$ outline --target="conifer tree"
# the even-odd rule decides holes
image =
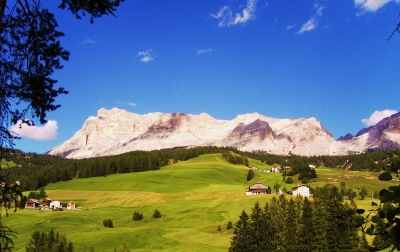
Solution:
[[[250,181],[254,176],[255,175],[253,170],[249,170],[247,176],[247,181]]]
[[[326,210],[325,205],[320,203],[316,200],[315,200],[313,205],[312,206],[312,218],[314,230],[314,235],[310,241],[311,251],[327,251],[328,249],[327,230],[327,228],[329,224],[327,220],[327,214]]]
[[[266,251],[262,248],[264,247],[265,235],[265,224],[263,218],[263,212],[260,206],[258,201],[257,201],[252,209],[252,212],[249,219],[249,236],[251,240],[252,251]]]
[[[297,248],[297,225],[296,206],[294,201],[293,198],[290,198],[286,209],[282,209],[287,213],[285,213],[286,217],[283,221],[283,241],[284,241],[283,245],[285,248],[287,252],[295,252],[297,251],[296,246]]]
[[[277,203],[278,207],[276,214],[276,222],[277,220],[279,227],[280,225],[280,231],[278,237],[278,249],[281,250],[286,247],[285,233],[286,227],[284,224],[284,220],[287,218],[286,214],[287,212],[286,211],[287,205],[288,203],[286,198],[285,195],[281,194],[278,199]]]
[[[229,249],[230,252],[252,252],[252,247],[250,241],[251,241],[251,237],[249,236],[250,232],[249,221],[249,217],[247,213],[243,210],[238,221],[235,224],[234,231],[234,235],[231,240],[231,245]]]
[[[275,213],[271,211],[271,209],[268,204],[267,202],[263,210],[261,218],[263,223],[262,228],[263,237],[264,239],[260,247],[262,252],[263,251],[275,251],[277,248],[277,242],[276,242],[278,235],[278,228],[277,224],[273,219],[273,217]]]
[[[65,235],[56,233],[52,230],[48,233],[36,231],[33,232],[31,238],[26,247],[26,252],[39,252],[48,251],[69,252],[73,252],[74,248],[71,241],[68,243]]]
[[[267,238],[271,237],[271,240],[269,241],[274,249],[269,251],[273,251],[277,250],[281,243],[281,233],[282,229],[281,225],[282,219],[280,219],[281,215],[280,213],[281,209],[281,208],[278,201],[276,197],[273,197],[270,202],[269,206],[266,204],[264,211],[264,212],[270,216],[269,221],[272,223],[269,225],[269,229]]]
[[[305,197],[303,201],[302,207],[301,216],[299,220],[298,230],[299,234],[298,238],[297,251],[305,251],[303,252],[313,251],[312,242],[311,242],[315,236],[314,229],[313,213],[313,209],[310,201],[309,201],[307,197]]]
[[[233,223],[229,220],[227,225],[227,229],[229,229],[233,228]]]
[[[350,223],[349,219],[353,211],[353,215],[356,212],[349,208],[351,206],[343,204],[343,198],[340,194],[339,189],[335,186],[325,186],[318,189],[315,196],[317,199],[315,203],[318,204],[318,208],[323,206],[326,210],[326,213],[328,224],[326,227],[327,233],[328,251],[336,252],[347,251],[351,251],[357,248],[358,244],[358,237],[356,228],[351,225],[347,225]]]

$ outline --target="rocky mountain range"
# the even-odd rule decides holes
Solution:
[[[70,139],[49,151],[48,154],[71,158],[85,158],[109,155],[114,155],[137,150],[150,150],[179,147],[204,146],[230,146],[245,151],[261,150],[272,154],[285,155],[290,153],[307,156],[314,155],[343,155],[374,150],[400,148],[400,112],[384,119],[374,126],[360,130],[355,136],[349,134],[336,140],[315,118],[303,119],[277,119],[264,116],[257,113],[238,115],[234,120],[218,120],[205,113],[197,115],[178,113],[151,113],[143,115],[128,112],[124,110],[115,108],[108,110],[103,108],[98,111],[97,116],[92,116],[87,119],[80,130]]]

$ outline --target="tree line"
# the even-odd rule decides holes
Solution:
[[[386,170],[390,170],[390,166],[384,161],[388,154],[396,155],[400,156],[400,150],[375,152],[356,155],[340,156],[320,156],[304,157],[295,155],[283,156],[274,155],[259,151],[247,152],[243,152],[230,147],[222,147],[208,146],[206,147],[184,148],[186,147],[151,151],[135,151],[114,156],[110,156],[82,159],[66,159],[45,154],[27,153],[17,150],[9,150],[6,156],[6,160],[18,165],[17,166],[4,169],[0,169],[0,176],[5,176],[9,178],[9,181],[19,181],[24,189],[33,191],[46,186],[50,183],[70,180],[74,178],[85,178],[101,176],[107,176],[112,174],[138,172],[156,170],[173,162],[184,161],[204,154],[221,153],[228,162],[235,164],[239,164],[248,165],[248,158],[258,159],[269,165],[278,164],[282,166],[290,166],[294,169],[290,173],[286,173],[285,176],[292,176],[299,173],[304,177],[311,178],[315,177],[313,170],[309,168],[308,164],[312,163],[329,167],[336,167],[339,169],[348,169],[352,170],[358,167],[362,170],[368,169],[372,171]],[[361,160],[370,160],[367,166],[363,165]]]
[[[277,164],[282,167],[289,166],[293,168],[295,174],[299,174],[299,170],[303,167],[308,167],[309,164],[315,164],[317,167],[320,166],[357,171],[369,170],[370,171],[379,171],[390,170],[390,165],[385,161],[388,156],[395,155],[400,156],[400,148],[395,150],[374,151],[357,154],[334,156],[301,156],[292,154],[286,155],[276,155],[263,151],[244,152],[240,151],[236,151],[237,154],[245,156],[249,158],[260,160],[270,165]]]
[[[85,178],[103,176],[107,176],[113,174],[139,172],[155,170],[159,170],[162,166],[165,166],[172,162],[183,161],[205,154],[220,153],[227,150],[236,151],[232,148],[210,147],[183,148],[178,148],[150,151],[136,151],[113,156],[108,156],[84,159],[67,159],[49,155],[42,155],[34,153],[27,153],[17,150],[12,150],[7,153],[7,161],[17,164],[17,166],[3,169],[0,169],[0,176],[7,176],[9,181],[19,181],[23,190],[34,191],[51,183],[70,180],[74,178]]]

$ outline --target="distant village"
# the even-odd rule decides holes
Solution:
[[[245,189],[247,190],[246,191],[246,196],[265,194],[271,193],[271,188],[263,183],[259,182],[258,182]],[[311,187],[305,184],[298,184],[297,186],[293,187],[289,190],[286,193],[295,196],[307,197],[311,197],[313,196]],[[282,168],[276,165],[271,168],[266,168],[259,171],[261,172],[268,173],[272,173],[289,172],[293,171],[293,168],[289,166],[284,166],[286,167]],[[253,166],[248,168],[251,170],[256,171],[259,169],[255,166]],[[311,168],[315,168],[317,166],[314,164],[309,164],[310,169]],[[276,192],[279,194],[283,194],[283,193],[280,189]]]
[[[23,206],[27,209],[51,210],[57,211],[61,211],[65,208],[68,210],[73,210],[77,209],[76,207],[76,203],[73,201],[68,201],[64,206],[62,201],[58,201],[56,200],[52,201],[51,199],[46,197],[42,199],[42,202],[36,199],[29,199],[25,202],[25,206]]]

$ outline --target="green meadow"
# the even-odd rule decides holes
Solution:
[[[294,176],[295,183],[290,185],[282,182],[282,173],[264,173],[260,170],[269,166],[257,160],[249,160],[250,165],[259,167],[252,181],[246,182],[248,168],[240,165],[233,165],[225,161],[220,154],[211,154],[163,167],[159,170],[137,173],[111,175],[106,177],[79,179],[47,185],[45,191],[52,200],[60,200],[65,202],[72,200],[78,203],[79,210],[51,211],[42,211],[27,209],[19,210],[15,213],[10,213],[9,217],[3,217],[2,223],[18,233],[15,242],[15,251],[24,251],[33,230],[47,231],[53,230],[67,235],[67,239],[72,241],[76,251],[83,251],[85,245],[87,252],[93,246],[96,252],[110,251],[126,243],[134,251],[227,251],[234,229],[226,230],[228,221],[236,222],[242,210],[250,211],[257,200],[262,205],[276,195],[245,196],[245,189],[256,182],[262,182],[272,187],[277,182],[288,189],[296,185],[298,181]],[[385,182],[377,180],[377,174],[366,172],[355,172],[326,168],[317,168],[318,178],[310,184],[313,188],[329,183],[340,186],[340,182],[344,182],[358,192],[363,187],[372,192],[398,183],[394,181]],[[371,205],[371,199],[355,201],[362,208],[368,209]],[[113,219],[115,228],[105,228],[102,223],[104,219]],[[143,213],[144,218],[140,221],[133,221],[132,216],[135,211]],[[162,216],[159,220],[152,217],[155,210],[159,210]],[[218,225],[222,230],[218,232]]]

